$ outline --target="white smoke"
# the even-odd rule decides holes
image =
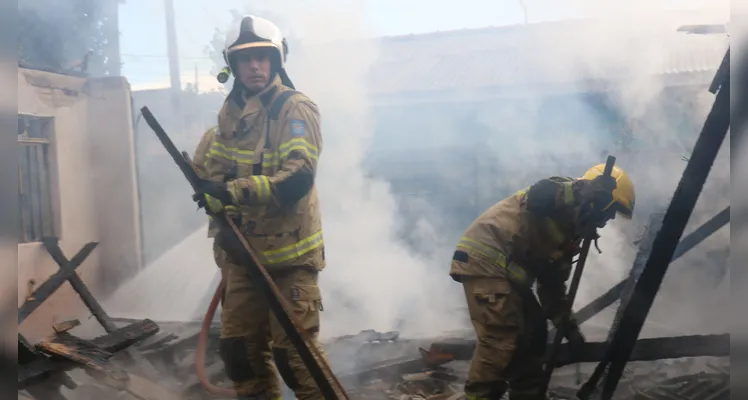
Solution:
[[[323,0],[310,4],[288,0],[269,4],[268,11],[284,17],[281,27],[302,40],[292,45],[287,68],[296,86],[320,105],[324,141],[317,182],[321,200],[327,264],[320,281],[324,299],[322,334],[323,338],[368,329],[386,330],[397,329],[413,335],[426,332],[433,334],[459,326],[461,315],[452,311],[465,306],[461,288],[448,277],[452,238],[460,233],[442,230],[442,216],[434,212],[427,197],[405,201],[394,194],[387,182],[372,178],[363,163],[369,157],[375,126],[369,81],[383,59],[407,69],[409,62],[418,63],[413,53],[399,60],[384,52],[367,25],[366,6]],[[589,82],[612,75],[619,77],[617,83],[607,83],[618,108],[630,117],[636,149],[627,154],[618,154],[618,165],[630,172],[638,189],[637,214],[632,222],[616,220],[602,231],[602,256],[592,253],[575,306],[580,307],[625,277],[636,252],[633,242],[650,212],[668,203],[696,138],[682,133],[699,129],[714,97],[703,90],[701,97],[691,97],[694,93],[671,94],[672,98],[696,102],[696,115],[681,115],[659,102],[665,77],[656,73],[679,67],[668,64],[676,52],[727,43],[719,38],[676,35],[677,26],[692,23],[724,23],[730,16],[721,7],[714,13],[680,13],[674,18],[660,15],[641,16],[645,3],[633,3],[628,7],[617,1],[615,18],[523,27],[531,33],[518,37],[496,33],[507,49],[534,56],[533,51],[551,52],[553,62],[533,63],[529,56],[526,69],[538,69],[560,79],[583,78],[585,83],[571,90],[585,91]],[[606,161],[601,149],[606,141],[566,127],[549,127],[542,137],[528,134],[543,122],[541,97],[528,92],[506,102],[512,106],[493,109],[475,105],[471,121],[491,132],[478,147],[495,157],[473,161],[481,174],[481,196],[475,194],[475,202],[488,205],[544,176],[557,175],[580,176],[586,167]],[[118,294],[116,304],[139,294],[144,298],[160,293],[174,293],[154,301],[172,306],[158,315],[171,314],[170,321],[193,313],[195,303],[177,295],[203,299],[215,275],[210,245],[202,229],[148,268],[174,272],[139,276]],[[412,117],[429,133],[429,143],[450,146],[461,141],[468,132],[460,114],[416,112],[397,121],[408,127]],[[691,222],[704,221],[726,206],[725,180],[729,175],[729,151],[724,150]],[[419,248],[417,252],[403,241],[401,208],[420,210],[413,230],[404,234]],[[480,179],[460,163],[445,179],[458,194],[466,179]],[[686,302],[695,287],[675,282],[670,293]],[[577,14],[598,12],[589,2],[569,1],[567,6]],[[592,109],[581,106],[575,116],[592,127],[597,123]],[[418,132],[405,132],[389,148],[408,147]],[[684,329],[698,329],[704,320],[684,310],[693,324],[678,325]],[[459,41],[438,50],[451,54],[463,50]],[[724,48],[714,50],[715,58],[704,68],[716,68]],[[697,302],[711,300],[702,294],[683,308],[691,311]],[[713,238],[715,248],[723,245],[725,229]],[[667,312],[659,314],[659,323],[671,323]],[[678,263],[697,265],[702,262],[686,257]],[[723,7],[703,0],[689,5]],[[194,279],[204,286],[203,290],[181,279]],[[461,193],[464,204],[470,202],[473,194]],[[468,99],[472,93],[467,86],[461,95]],[[151,316],[145,301],[142,316]],[[494,40],[485,35],[487,49]],[[673,309],[672,301],[659,308]]]
[[[443,317],[439,312],[447,307],[428,295],[431,290],[448,282],[446,274],[434,274],[425,259],[415,255],[398,237],[398,206],[386,182],[367,177],[363,165],[374,130],[373,109],[368,97],[367,76],[379,55],[378,44],[367,29],[364,5],[343,5],[331,2],[298,8],[284,15],[296,36],[303,38],[301,54],[295,58],[290,55],[289,72],[298,89],[309,95],[320,107],[322,116],[323,146],[318,176],[325,240],[326,269],[322,272],[321,281],[325,305],[322,332],[323,336],[335,336],[365,329],[392,330],[399,327],[398,321],[407,320],[411,335],[416,328],[443,330]],[[448,260],[438,260],[443,266]]]

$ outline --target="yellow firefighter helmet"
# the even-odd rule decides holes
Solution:
[[[625,218],[630,219],[632,216],[635,204],[635,194],[634,185],[628,174],[622,169],[615,165],[612,170],[611,177],[616,181],[616,187],[612,194],[613,199],[609,204],[604,207],[604,210],[612,209]],[[605,168],[605,164],[600,164],[591,168],[585,173],[581,179],[589,180],[593,180],[599,176],[603,175]]]

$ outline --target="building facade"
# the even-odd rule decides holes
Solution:
[[[649,185],[647,169],[653,157],[669,158],[667,152],[677,152],[676,161],[690,153],[688,149],[703,124],[704,96],[728,45],[727,35],[691,35],[678,31],[681,25],[729,22],[729,16],[717,11],[671,13],[642,19],[636,27],[604,20],[575,20],[441,32],[385,38],[379,42],[379,57],[369,77],[375,125],[367,167],[373,174],[390,182],[396,196],[422,196],[443,217],[456,235],[488,206],[539,178],[553,174],[578,176],[591,164],[604,162],[606,154],[614,154],[645,188]],[[648,191],[642,190],[642,210],[648,206]]]
[[[122,76],[90,79],[20,68],[18,72],[18,184],[19,194],[18,247],[18,301],[19,307],[32,292],[59,268],[41,243],[42,237],[57,237],[64,254],[70,259],[88,242],[99,242],[98,246],[76,271],[97,297],[102,298],[115,287],[142,268],[140,215],[130,90],[127,82]],[[68,283],[64,284],[19,327],[19,332],[34,340],[52,332],[52,324],[74,318],[87,319],[88,311]]]

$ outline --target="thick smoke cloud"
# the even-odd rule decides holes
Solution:
[[[548,102],[549,96],[530,91],[487,105],[472,103],[445,109],[422,107],[398,115],[394,134],[384,135],[380,116],[383,105],[371,95],[381,88],[368,86],[372,76],[382,72],[382,60],[405,65],[418,60],[394,59],[396,52],[367,30],[365,7],[324,1],[311,5],[291,0],[272,3],[267,10],[284,18],[278,23],[292,38],[288,69],[298,89],[308,94],[321,107],[324,142],[318,179],[325,235],[327,266],[321,278],[325,306],[322,335],[328,337],[371,328],[383,331],[397,329],[408,335],[435,334],[464,326],[462,289],[447,276],[450,254],[458,235],[483,208],[540,178],[552,175],[580,176],[588,166],[603,162],[607,153],[616,154],[619,165],[631,173],[637,188],[637,211],[633,221],[615,221],[602,231],[603,255],[592,254],[576,305],[581,306],[626,276],[636,252],[635,242],[650,214],[667,206],[713,97],[705,91],[672,90],[678,66],[671,63],[682,50],[713,48],[714,60],[705,60],[705,71],[718,66],[727,40],[723,37],[686,35],[675,31],[682,24],[727,22],[729,11],[641,15],[641,11],[666,8],[666,2],[605,3],[615,11],[616,18],[530,25],[515,36],[502,37],[506,48],[531,56],[524,67],[551,81],[534,82],[539,86],[581,81],[570,89],[579,94],[604,87],[605,96]],[[127,286],[114,303],[123,311],[159,319],[148,306],[155,302],[163,319],[190,319],[205,306],[203,295],[191,282],[216,283],[209,240],[197,233],[173,249]],[[652,314],[652,334],[664,333],[656,327],[666,325],[686,331],[698,331],[707,325],[719,331],[718,314],[708,312],[721,298],[730,276],[714,283],[713,291],[702,284],[719,262],[712,251],[721,252],[729,239],[729,229],[724,229],[674,265]],[[446,188],[442,193],[468,211],[459,223],[454,223],[455,209],[441,206],[445,198],[404,194],[381,175],[388,163],[372,163],[371,159],[443,146],[458,151],[469,136],[480,152],[439,165],[417,166],[420,171],[432,169]],[[722,151],[690,224],[693,228],[728,205],[729,142]],[[567,6],[578,15],[599,13],[595,2],[569,1]],[[627,131],[627,143],[614,142],[610,119]],[[418,179],[426,175],[413,169],[398,170],[396,175]],[[152,298],[151,293],[181,293],[178,301]],[[452,100],[467,100],[474,92],[467,86]],[[458,43],[438,51],[454,55],[463,50]],[[686,6],[722,7],[711,2],[693,1]],[[424,131],[428,133],[424,144],[413,144]],[[604,315],[596,323],[608,323],[611,315]],[[712,72],[706,72],[702,83],[707,84]]]

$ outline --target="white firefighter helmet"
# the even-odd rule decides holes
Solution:
[[[287,43],[280,30],[275,24],[266,19],[246,14],[238,25],[234,24],[227,31],[225,47],[223,52],[226,63],[231,66],[231,55],[240,50],[251,48],[263,47],[276,49],[279,63],[278,68],[284,69],[288,50]]]

